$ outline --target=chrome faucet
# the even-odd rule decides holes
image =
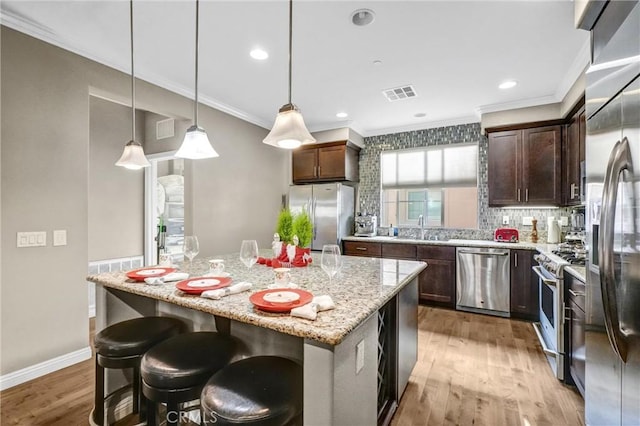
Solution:
[[[424,217],[422,214],[418,216],[418,224],[420,227],[420,235],[419,239],[424,239]]]

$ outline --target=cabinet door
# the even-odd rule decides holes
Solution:
[[[421,272],[419,276],[419,295],[420,301],[430,304],[440,305],[452,308],[455,308],[455,261],[435,259],[419,259],[425,261],[428,265],[426,269]]]
[[[582,111],[575,114],[571,119],[566,128],[566,136],[564,142],[563,162],[564,166],[563,186],[562,190],[563,194],[563,205],[573,205],[580,204],[581,200],[580,194],[581,186],[580,164],[585,158],[585,141],[586,133],[584,108]]]
[[[293,182],[308,181],[312,181],[316,179],[317,169],[317,163],[318,149],[299,149],[292,151],[292,178]]]
[[[511,250],[510,286],[511,290],[510,294],[511,316],[537,321],[539,319],[539,293],[537,276],[532,271],[534,251],[529,250]]]
[[[538,205],[561,205],[561,127],[557,125],[523,130],[522,139],[523,194],[521,194],[521,198],[524,203]]]
[[[571,299],[569,305],[570,309],[570,316],[568,328],[569,336],[568,340],[569,346],[568,350],[569,358],[568,362],[570,375],[579,391],[584,397],[585,383],[585,354],[586,350],[585,339],[585,312],[577,306]]]
[[[318,155],[318,162],[317,177],[320,179],[345,179],[345,159],[346,145],[340,145],[338,146],[321,147],[317,149]]]
[[[381,243],[371,242],[347,241],[343,241],[343,254],[348,255],[354,256],[375,257],[381,257]]]
[[[489,134],[488,143],[488,174],[489,206],[496,206],[511,205],[520,203],[522,195],[520,192],[521,168],[521,150],[522,130],[510,131],[498,132]]]

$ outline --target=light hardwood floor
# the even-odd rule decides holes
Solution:
[[[530,323],[500,318],[420,306],[419,311],[419,358],[392,424],[396,426],[413,425],[524,425],[584,425],[584,404],[579,394],[572,388],[562,385],[552,375]],[[0,425],[56,425],[63,426],[86,425],[93,403],[93,359],[4,391],[0,393]]]

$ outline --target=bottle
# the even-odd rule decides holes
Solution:
[[[533,243],[537,243],[538,241],[537,219],[532,219],[532,230],[530,236],[530,241]]]
[[[388,229],[388,236],[394,236],[394,229],[392,224],[391,223]]]

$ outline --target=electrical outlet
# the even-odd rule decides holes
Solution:
[[[569,225],[568,218],[567,216],[561,216],[560,219],[560,224],[565,227]]]
[[[532,226],[532,221],[533,217],[528,216],[524,216],[526,217],[523,217],[523,223],[521,223],[525,226]]]
[[[356,374],[357,374],[363,369],[364,365],[364,340],[361,340],[356,346]]]
[[[503,215],[502,224],[505,225],[509,225],[510,219],[510,217],[505,215],[504,217]]]

